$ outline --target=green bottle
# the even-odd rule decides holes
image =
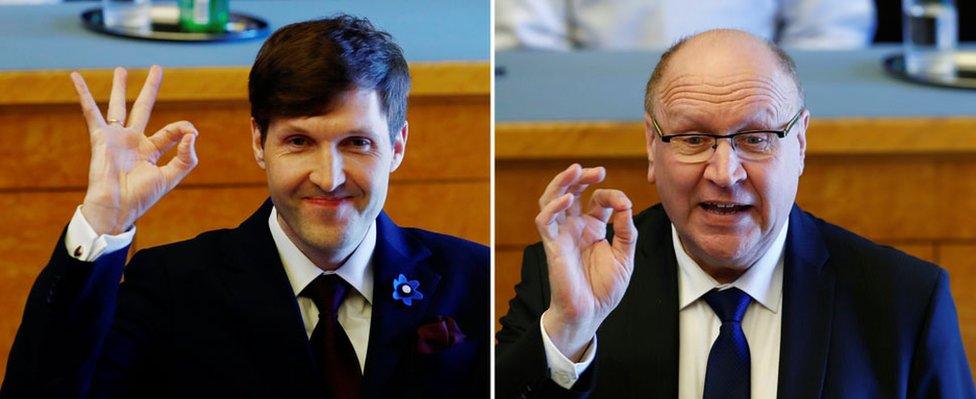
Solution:
[[[181,29],[186,32],[225,32],[229,17],[229,0],[179,0],[179,20]]]

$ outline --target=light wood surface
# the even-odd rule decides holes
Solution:
[[[90,150],[88,135],[67,71],[0,71],[0,208],[3,216],[0,225],[0,376],[4,373],[8,354],[32,283],[50,256],[59,235],[84,195]],[[409,138],[404,163],[392,176],[385,209],[399,225],[424,228],[489,244],[490,146],[490,69],[487,63],[444,62],[411,65],[414,82],[408,105]],[[168,69],[148,131],[152,132],[175,120],[190,120],[200,131],[197,147],[200,163],[187,179],[136,223],[138,231],[131,253],[138,249],[191,238],[206,230],[236,227],[267,198],[266,175],[254,162],[250,146],[249,111],[246,88],[248,68]],[[103,111],[111,85],[111,70],[82,71]],[[134,69],[129,75],[129,101],[134,100],[147,71]]]
[[[164,65],[164,82],[158,96],[159,101],[186,101],[247,100],[247,86],[249,67],[175,68],[168,68]],[[490,91],[490,68],[486,62],[429,62],[431,63],[410,63],[413,85],[410,97],[472,95],[487,96]],[[70,70],[40,70],[36,71],[3,71],[0,75],[0,105],[76,104],[76,97],[69,77]],[[80,70],[96,101],[107,101],[112,83],[113,70],[109,69]],[[135,99],[148,72],[145,68],[128,69],[129,84],[127,88],[127,98],[131,101]]]

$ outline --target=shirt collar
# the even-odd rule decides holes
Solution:
[[[784,258],[784,251],[789,222],[787,219],[770,248],[743,275],[730,284],[721,284],[704,271],[686,252],[678,237],[677,232],[673,224],[671,226],[673,245],[679,269],[679,310],[688,306],[697,300],[703,295],[714,288],[725,289],[731,287],[735,287],[745,292],[752,298],[774,313],[778,312],[781,303],[782,291],[782,273]]]
[[[287,236],[278,222],[276,208],[273,207],[268,221],[270,230],[293,291],[296,296],[313,280],[321,274],[337,274],[364,297],[368,303],[372,303],[373,293],[373,271],[371,259],[376,243],[376,234],[375,221],[370,225],[363,240],[345,262],[334,271],[324,271],[315,265]]]

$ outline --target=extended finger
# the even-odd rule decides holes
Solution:
[[[539,204],[540,210],[546,206],[552,200],[565,194],[569,184],[577,179],[582,169],[579,164],[574,163],[566,169],[556,175],[548,184],[539,199]]]
[[[198,131],[189,121],[178,121],[167,125],[148,138],[149,142],[155,147],[155,152],[151,158],[154,162],[180,142],[187,135],[197,135]]]
[[[186,134],[180,139],[177,151],[177,155],[174,157],[165,165],[160,170],[166,179],[169,189],[173,188],[188,175],[197,164],[198,160],[195,150],[195,143],[197,136],[196,134]]]
[[[544,238],[548,238],[551,234],[550,226],[556,221],[558,216],[570,208],[575,200],[575,197],[569,194],[564,194],[564,195],[554,199],[544,206],[536,217],[535,222],[537,227]]]
[[[583,168],[578,164],[574,163],[568,168],[556,175],[550,183],[549,183],[539,201],[540,207],[542,207],[552,199],[560,196],[568,192],[578,196],[584,190],[590,185],[601,182],[605,177],[605,170],[603,167]]]
[[[125,69],[121,67],[117,67],[114,71],[113,84],[107,111],[106,116],[106,120],[110,123],[118,122],[123,126],[125,122],[126,112],[126,83],[127,73]]]
[[[72,72],[70,75],[79,98],[79,102],[81,106],[89,131],[93,131],[97,128],[105,124],[103,117],[82,76],[77,72]]]
[[[148,122],[162,81],[163,73],[162,68],[157,65],[150,66],[150,68],[147,76],[139,95],[134,103],[129,117],[128,126],[139,131],[144,131]]]

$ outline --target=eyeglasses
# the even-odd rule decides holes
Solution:
[[[655,118],[651,117],[653,125],[662,142],[669,144],[678,161],[686,163],[698,163],[706,161],[712,156],[713,150],[717,148],[719,139],[729,139],[733,149],[740,158],[755,161],[765,160],[776,154],[779,147],[779,140],[785,137],[799,119],[804,110],[801,108],[797,113],[786,125],[783,130],[746,130],[726,135],[719,135],[707,133],[689,133],[664,135]]]

